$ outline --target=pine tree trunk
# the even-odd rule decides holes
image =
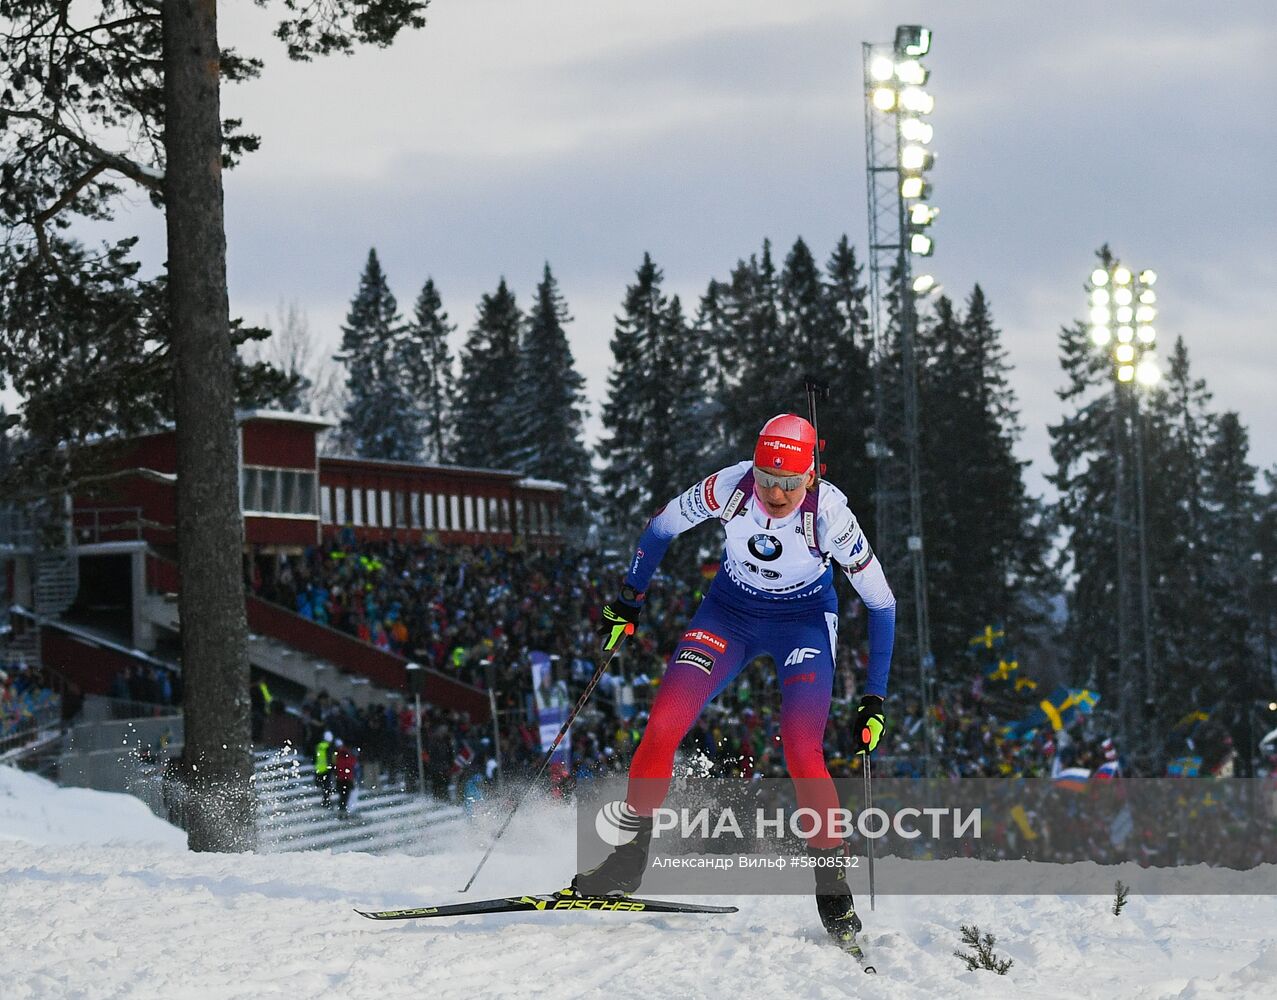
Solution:
[[[239,511],[237,433],[225,260],[216,0],[163,0],[163,36],[169,303],[175,380],[177,439],[177,516],[185,743],[180,769],[190,849],[200,851],[247,850],[254,846],[254,813],[251,786],[250,708],[244,594],[241,580],[242,519]]]

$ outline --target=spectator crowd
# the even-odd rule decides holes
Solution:
[[[40,667],[19,662],[0,670],[0,750],[45,725],[58,723],[61,712],[61,699]]]
[[[496,775],[519,776],[538,764],[542,753],[529,653],[540,650],[553,656],[549,690],[558,704],[573,705],[596,667],[595,627],[602,604],[614,595],[624,569],[620,562],[592,552],[453,547],[403,541],[359,542],[347,532],[293,557],[255,558],[249,584],[258,595],[286,606],[302,616],[495,693],[499,719],[499,755],[492,726],[431,705],[420,722],[427,789],[435,794],[459,796],[467,785],[478,790]],[[708,573],[657,574],[637,631],[572,728],[570,768],[554,771],[558,785],[625,768],[641,734],[666,662],[708,583]],[[931,771],[957,777],[1048,777],[1062,766],[1098,768],[1118,754],[1097,719],[1081,716],[1061,734],[1048,727],[1011,740],[1003,728],[1023,715],[1025,708],[987,694],[978,678],[940,691],[931,706]],[[774,668],[766,659],[752,662],[694,726],[683,744],[683,759],[701,771],[750,777],[784,773],[779,730],[780,695]],[[309,747],[329,730],[360,750],[365,767],[385,781],[416,781],[416,723],[411,706],[357,708],[322,694],[302,707]],[[858,688],[865,678],[864,611],[849,588],[842,604],[842,636],[832,709],[826,732],[826,757],[836,778],[855,771],[850,736]],[[887,733],[878,752],[892,775],[921,774],[925,721],[920,702],[900,680],[894,681]]]

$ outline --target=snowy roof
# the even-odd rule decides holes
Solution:
[[[557,481],[526,477],[519,480],[518,486],[533,489],[540,489],[561,491],[566,491],[567,488],[565,484]]]
[[[286,411],[266,409],[255,409],[251,410],[236,410],[236,420],[241,423],[251,420],[265,420],[327,428],[336,426],[337,422],[329,418],[307,413],[299,413]]]

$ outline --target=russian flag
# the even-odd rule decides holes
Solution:
[[[1061,769],[1055,777],[1055,784],[1057,788],[1079,793],[1087,791],[1088,783],[1092,773],[1088,768],[1073,767]]]
[[[1119,763],[1115,760],[1109,760],[1096,769],[1093,777],[1098,780],[1110,780],[1122,777]]]

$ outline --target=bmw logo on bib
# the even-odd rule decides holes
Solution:
[[[767,534],[756,534],[750,538],[747,546],[750,552],[761,561],[768,562],[779,558],[783,550],[782,544],[778,538]]]

